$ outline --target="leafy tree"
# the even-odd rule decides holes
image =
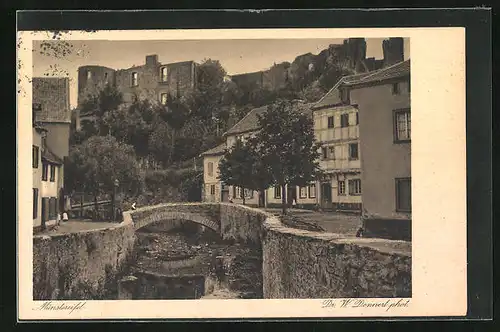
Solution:
[[[176,141],[176,132],[183,128],[186,123],[189,119],[191,114],[191,110],[185,99],[181,97],[173,97],[170,93],[167,97],[167,101],[166,105],[160,106],[159,113],[160,118],[164,120],[168,124],[171,129],[171,145],[168,162],[172,163],[173,152],[175,147]]]
[[[305,186],[322,175],[318,162],[320,145],[315,140],[313,125],[312,119],[304,105],[295,101],[279,100],[273,104],[269,105],[267,111],[259,116],[259,130],[255,137],[255,142],[263,163],[267,168],[272,178],[271,184],[281,186],[282,192],[282,206],[283,214],[287,214],[287,207],[286,186]]]
[[[86,100],[82,103],[81,110],[80,109],[81,114],[92,114],[96,115],[97,119],[96,124],[98,130],[101,135],[108,134],[109,130],[109,124],[104,121],[103,116],[107,113],[118,109],[123,102],[123,97],[121,93],[113,86],[108,85],[96,95],[89,95]]]
[[[142,157],[147,156],[149,152],[148,147],[148,141],[153,125],[152,105],[146,100],[142,101],[137,101],[130,105],[123,104],[116,109],[106,112],[103,117],[102,120],[106,125],[109,130],[109,134],[113,136],[119,141],[133,146],[137,156]]]
[[[170,150],[174,148],[168,143],[171,142],[170,131],[167,124],[163,121],[158,121],[154,126],[149,134],[148,141],[148,152],[159,162],[165,167],[168,165],[168,160],[172,152]]]
[[[244,193],[245,189],[250,189],[252,186],[252,180],[251,175],[254,162],[253,153],[250,147],[239,140],[237,140],[236,144],[230,149],[226,151],[219,164],[219,179],[228,185],[240,187],[243,193],[243,204],[245,204],[245,197]]]
[[[197,68],[197,85],[199,89],[204,90],[209,89],[220,84],[224,82],[224,78],[227,74],[225,70],[218,60],[213,60],[209,58],[204,60]]]
[[[231,149],[226,151],[219,164],[219,179],[229,185],[237,186],[241,188],[243,193],[245,189],[249,189],[261,192],[268,188],[272,181],[272,177],[269,171],[269,167],[265,164],[260,156],[259,146],[254,138],[249,138],[245,143],[238,139],[236,143]],[[243,204],[245,204],[245,196],[243,195]]]
[[[113,191],[115,179],[119,181],[120,185],[120,190],[124,190],[128,192],[136,192],[140,190],[142,181],[141,173],[136,160],[133,147],[119,142],[113,136],[93,136],[80,145],[73,147],[68,158],[65,170],[67,175],[68,182],[67,185],[70,190],[82,191],[93,194],[97,209],[97,198],[100,194],[109,193]]]

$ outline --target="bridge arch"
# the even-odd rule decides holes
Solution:
[[[160,211],[133,221],[135,230],[139,229],[151,224],[162,221],[175,220],[184,220],[193,222],[204,226],[211,229],[216,232],[220,234],[220,223],[212,220],[203,215],[198,213],[178,211]]]

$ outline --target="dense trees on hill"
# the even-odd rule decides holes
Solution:
[[[166,106],[154,100],[136,100],[131,103],[124,103],[122,96],[114,87],[108,86],[96,96],[90,96],[80,109],[81,114],[96,114],[95,122],[82,123],[82,131],[72,131],[70,141],[72,147],[71,156],[68,160],[68,179],[75,190],[89,190],[93,193],[107,188],[107,184],[98,182],[111,175],[110,170],[118,171],[126,165],[120,162],[113,164],[113,160],[124,160],[124,155],[138,161],[137,166],[143,169],[143,177],[146,169],[178,169],[187,162],[191,168],[199,154],[222,142],[222,134],[255,107],[270,105],[276,110],[260,121],[264,127],[281,132],[286,128],[292,129],[299,134],[310,129],[307,121],[298,114],[298,122],[279,122],[277,118],[272,118],[271,114],[280,114],[284,119],[295,115],[296,109],[285,101],[299,98],[309,102],[318,101],[343,75],[355,73],[343,55],[333,52],[323,52],[317,56],[309,54],[299,57],[293,62],[275,65],[285,76],[284,85],[241,87],[226,78],[228,74],[218,60],[206,59],[197,69],[196,83],[194,90],[181,96],[168,95]],[[270,182],[280,185],[301,183],[316,175],[312,165],[307,174],[296,169],[270,169],[272,181],[258,167],[264,167],[259,159],[251,156],[252,170],[264,177],[257,182],[245,184],[249,189],[260,190]],[[304,151],[281,149],[288,146],[283,139],[274,142],[270,132],[262,131],[260,141],[267,139],[274,143],[267,146],[251,141],[252,149],[270,158],[288,158],[286,162],[292,162],[299,152],[303,158],[312,160],[314,155],[309,136],[303,137]],[[201,170],[199,166],[196,172],[190,175],[193,184],[199,182]],[[75,180],[70,180],[71,174],[80,173],[89,176],[90,182],[79,177]],[[111,168],[98,172],[96,164],[105,162]],[[102,150],[109,154],[104,159],[92,156]],[[278,155],[270,149],[278,147],[289,155]],[[95,149],[96,142],[102,142],[103,149]],[[303,175],[297,178],[291,178],[293,172]],[[298,143],[299,137],[286,137]],[[124,146],[125,150],[113,149],[118,146]],[[280,172],[285,178],[276,178]],[[95,166],[93,171],[89,171],[91,165]],[[83,161],[90,155],[88,163]],[[153,179],[164,179],[164,177],[153,177]],[[227,164],[228,173],[232,166]],[[92,182],[94,187],[88,187]]]

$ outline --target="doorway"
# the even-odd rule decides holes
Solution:
[[[224,202],[228,202],[229,200],[229,189],[222,189],[221,192],[221,201]]]
[[[42,198],[41,213],[41,228],[43,231],[46,227],[46,222],[48,221],[49,205],[49,199],[47,198]]]
[[[332,200],[332,187],[330,182],[326,182],[321,184],[321,207],[324,208],[328,208],[326,209],[332,208],[333,205]]]
[[[260,192],[259,190],[259,195],[258,206],[261,207],[265,207],[266,203],[265,205],[266,199],[266,192],[265,190],[261,190]]]
[[[289,186],[287,189],[287,202],[289,207],[291,207],[293,205],[293,201],[297,202],[297,188],[294,186]]]

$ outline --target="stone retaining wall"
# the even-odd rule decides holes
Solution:
[[[348,238],[339,234],[311,232],[287,227],[276,217],[261,210],[235,204],[192,203],[188,204],[164,204],[124,213],[124,222],[116,227],[105,230],[48,237],[44,236],[34,237],[34,299],[60,299],[72,297],[83,284],[93,291],[100,289],[108,277],[116,275],[132,250],[135,238],[134,233],[142,219],[155,220],[154,215],[170,211],[195,213],[220,222],[220,235],[225,239],[256,244],[262,247],[263,298],[328,298],[351,297],[411,297],[411,242],[378,239]]]
[[[243,206],[221,203],[221,226],[222,236],[233,238],[238,241],[260,239],[263,252],[263,290],[264,298],[330,298],[353,297],[411,297],[411,243],[403,241],[395,241],[380,239],[370,239],[346,237],[341,234],[323,233],[295,229],[283,225],[279,218],[263,211]]]
[[[133,225],[129,215],[124,215],[125,221],[114,227],[99,230],[85,231],[69,234],[43,235],[33,236],[33,296],[34,300],[92,299],[110,296],[106,291],[110,292],[114,291],[114,279],[131,256],[133,250],[135,238]]]

